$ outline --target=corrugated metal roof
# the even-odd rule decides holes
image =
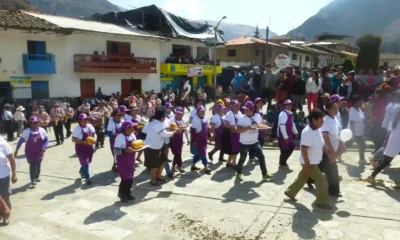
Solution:
[[[153,34],[132,28],[125,28],[117,25],[92,21],[57,16],[41,14],[30,12],[26,13],[30,15],[44,20],[60,27],[60,28],[81,30],[86,31],[105,33],[132,36],[139,37],[151,38],[168,39],[163,37]]]

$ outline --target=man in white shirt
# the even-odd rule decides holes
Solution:
[[[4,127],[5,131],[7,134],[7,140],[9,141],[13,141],[14,139],[14,135],[12,126],[13,120],[13,116],[11,112],[11,105],[7,103],[7,104],[4,105],[3,119],[4,123]]]
[[[242,170],[245,160],[249,152],[255,157],[259,160],[260,168],[262,173],[262,177],[263,181],[268,181],[272,179],[272,176],[267,172],[264,154],[263,154],[261,146],[258,140],[258,132],[257,125],[262,124],[262,119],[259,114],[255,114],[254,109],[254,105],[252,101],[247,101],[243,107],[244,111],[244,115],[239,118],[237,125],[237,132],[240,133],[240,157],[239,162],[237,168],[237,172],[236,179],[239,181],[243,181],[243,177]]]
[[[23,112],[26,109],[21,106],[19,106],[14,114],[14,119],[16,122],[18,127],[17,130],[17,137],[20,137],[24,129],[24,122],[26,122],[25,116]]]
[[[359,163],[362,164],[366,164],[365,156],[365,152],[366,144],[363,135],[364,135],[365,123],[365,117],[363,112],[361,108],[362,104],[361,97],[357,96],[354,96],[352,100],[354,105],[349,111],[349,124],[348,128],[352,130],[355,141],[357,143],[359,150]]]

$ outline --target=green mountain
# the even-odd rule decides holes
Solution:
[[[32,5],[26,0],[0,0],[0,8],[3,9],[16,9],[32,11],[40,11],[39,9]]]
[[[360,36],[366,33],[378,34],[383,38],[382,51],[387,52],[395,52],[400,53],[400,17],[399,13],[400,4],[400,0],[334,0],[315,15],[311,17],[298,27],[287,34],[294,38],[304,37],[308,40],[312,41],[315,35],[327,32],[331,34],[338,34],[351,36],[355,40]]]

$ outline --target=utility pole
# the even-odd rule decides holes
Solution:
[[[268,58],[269,56],[268,51],[269,53],[268,49],[268,45],[269,39],[268,41],[269,35],[269,26],[267,26],[266,29],[266,56],[265,60],[266,58],[266,63],[262,63],[264,64],[268,63]]]

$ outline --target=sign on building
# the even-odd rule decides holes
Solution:
[[[188,66],[187,71],[188,71],[187,76],[190,77],[195,77],[195,76],[199,77],[203,76],[203,74],[204,68],[199,66]]]
[[[291,61],[289,57],[288,56],[284,54],[281,54],[276,57],[275,62],[277,66],[277,67],[281,68],[285,68],[289,66]]]

